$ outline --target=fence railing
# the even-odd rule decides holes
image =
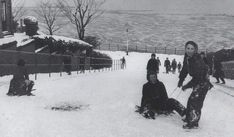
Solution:
[[[130,45],[128,47],[128,51],[131,52],[136,52],[153,53],[166,54],[170,54],[183,55],[185,51],[184,48],[178,48],[168,47],[170,46],[166,47],[160,47],[146,46]],[[127,49],[126,45],[124,46],[123,46],[119,44],[103,44],[95,48],[101,50],[118,51],[127,51]],[[202,51],[207,53],[208,51],[208,49],[199,49],[199,51]]]
[[[78,75],[79,73],[103,71],[110,71],[122,69],[120,60],[114,60],[106,58],[91,57],[83,56],[78,56],[74,55],[72,56],[68,55],[56,54],[55,55],[43,53],[35,53],[22,51],[6,50],[0,50],[0,76],[13,74],[17,66],[16,63],[19,59],[23,59],[25,60],[27,69],[29,74],[35,74],[35,79],[37,79],[37,74],[40,73],[48,73],[50,78],[52,72],[53,73],[56,72],[60,74],[60,76],[62,76],[62,72],[66,72],[66,67],[70,67],[71,71],[76,71]],[[64,59],[66,58],[70,58],[70,62],[69,63],[65,63]]]

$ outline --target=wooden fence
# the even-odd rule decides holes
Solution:
[[[57,55],[39,53],[25,52],[21,51],[7,50],[0,50],[0,76],[13,74],[14,71],[16,67],[16,61],[20,59],[24,59],[26,63],[26,65],[30,74],[35,74],[35,80],[37,77],[37,73],[49,73],[50,77],[52,72],[59,72],[61,76],[63,71],[64,71],[64,57],[68,56],[66,55],[61,55],[55,54]],[[120,60],[113,60],[105,58],[88,57],[84,56],[69,56],[71,59],[71,70],[73,71],[77,71],[77,74],[85,72],[85,70],[91,71],[92,70],[112,70],[121,69],[121,64]]]

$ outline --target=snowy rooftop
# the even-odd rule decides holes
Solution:
[[[0,46],[3,46],[1,45],[6,44],[16,41],[15,37],[14,37],[12,35],[2,38],[0,38]]]
[[[16,41],[17,41],[17,47],[20,47],[26,45],[31,42],[35,40],[34,39],[29,37],[29,36],[24,33],[16,33],[13,35],[5,36],[5,37],[0,39],[0,46],[4,44],[10,43]],[[93,46],[81,40],[75,39],[74,38],[70,38],[62,36],[58,36],[54,35],[52,36],[50,35],[46,35],[42,33],[39,34],[41,35],[35,35],[34,37],[42,38],[43,39],[47,37],[47,38],[52,37],[56,40],[61,40],[67,42],[76,42],[80,44],[80,45],[89,46],[87,47],[91,47]]]
[[[35,40],[29,37],[29,36],[24,33],[15,33],[14,36],[17,42],[17,47],[20,47],[26,45],[31,42]]]
[[[63,36],[51,35],[47,35],[43,34],[45,35],[36,35],[33,37],[37,37],[43,39],[51,37],[58,41],[61,40],[67,42],[76,42],[80,44],[81,45],[92,47],[93,46],[81,40],[76,39],[72,38],[65,37]]]

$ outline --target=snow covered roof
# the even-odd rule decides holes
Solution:
[[[43,39],[51,37],[56,40],[58,41],[61,40],[67,42],[77,42],[78,44],[90,47],[94,47],[93,46],[81,40],[76,39],[72,38],[64,37],[64,36],[50,35],[35,35],[34,37],[40,38]]]
[[[0,46],[2,46],[2,45],[10,43],[16,41],[15,36],[14,38],[11,34],[11,36],[3,37],[5,38],[0,38]]]
[[[31,42],[35,40],[31,38],[28,36],[24,34],[26,33],[15,33],[13,37],[13,35],[5,36],[5,37],[0,39],[0,46],[2,46],[4,44],[10,43],[16,41],[17,41],[17,47],[20,47],[26,45]]]
[[[20,47],[26,45],[31,42],[35,40],[29,37],[29,36],[24,33],[15,33],[14,36],[17,42],[17,47]]]

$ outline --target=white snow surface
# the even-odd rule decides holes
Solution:
[[[226,85],[220,85],[214,84],[215,80],[211,79],[215,87],[207,94],[202,111],[202,115],[198,129],[194,129],[188,132],[182,128],[183,123],[180,116],[176,113],[171,116],[157,116],[155,120],[146,119],[139,114],[135,112],[135,105],[139,105],[141,100],[143,83],[146,83],[146,66],[147,62],[150,57],[150,53],[133,53],[131,51],[127,57],[124,52],[112,52],[102,51],[115,59],[119,59],[125,56],[127,64],[127,69],[122,70],[94,72],[82,74],[78,74],[74,72],[69,76],[64,73],[61,78],[58,73],[53,73],[50,79],[47,74],[39,74],[38,78],[35,82],[35,86],[36,90],[32,92],[37,96],[10,97],[6,96],[9,87],[9,83],[12,76],[0,77],[0,135],[3,137],[233,137],[234,135],[234,98],[231,96],[234,95],[234,80],[227,80]],[[168,74],[162,73],[166,70],[161,65],[159,76],[159,80],[165,84],[169,97],[177,97],[181,90],[177,89],[173,95],[171,95],[172,91],[176,88],[178,80],[178,74]],[[81,105],[85,105],[81,110],[73,111],[55,111],[50,109],[51,106],[64,105],[62,104]],[[191,89],[181,93],[177,99],[185,106],[191,91]],[[166,57],[182,61],[184,56],[156,54],[160,57],[162,65]],[[34,79],[34,75],[30,75],[30,79]]]

